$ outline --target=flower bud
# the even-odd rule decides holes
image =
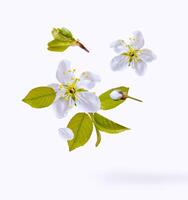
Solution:
[[[114,100],[119,100],[123,98],[124,97],[123,92],[116,90],[115,90],[110,93],[110,97]]]

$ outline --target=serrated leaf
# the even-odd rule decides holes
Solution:
[[[23,101],[31,106],[31,107],[36,108],[42,108],[50,106],[53,102],[56,96],[56,92],[50,87],[39,87],[32,89],[26,96],[23,100]]]
[[[52,41],[48,43],[48,50],[53,51],[63,52],[64,51],[70,46],[70,43],[68,42],[64,42],[57,40],[52,40]]]
[[[96,127],[101,131],[102,131],[113,134],[119,133],[125,131],[130,129],[128,128],[123,126],[117,123],[112,121],[113,120],[110,120],[107,118],[97,113],[94,114],[94,119]]]
[[[72,130],[74,134],[74,138],[72,140],[68,141],[69,149],[69,151],[71,151],[77,148],[86,144],[90,137],[92,133],[93,129],[93,124],[91,118],[87,115],[89,114],[83,113],[78,113],[71,119],[67,127],[71,129]]]
[[[120,91],[125,92],[128,94],[129,88],[122,86],[120,87],[114,88],[107,91],[99,96],[101,103],[101,109],[106,110],[112,109],[123,103],[126,100],[113,100],[110,96],[111,92],[115,90],[116,90]]]

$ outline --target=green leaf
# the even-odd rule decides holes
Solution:
[[[101,136],[100,132],[96,126],[95,127],[97,136],[97,140],[95,145],[96,147],[100,144],[101,140]]]
[[[64,51],[70,46],[70,43],[68,42],[63,42],[56,39],[54,40],[52,40],[52,41],[48,43],[48,50],[53,51],[63,52]]]
[[[74,134],[74,138],[72,140],[68,141],[69,149],[69,151],[71,151],[79,147],[84,145],[89,139],[92,133],[93,129],[93,124],[91,118],[87,115],[89,114],[83,113],[78,113],[71,119],[67,127],[71,129],[72,130]]]
[[[100,132],[96,126],[94,118],[94,114],[93,113],[89,113],[90,116],[94,125],[96,131],[97,139],[95,146],[97,147],[100,143],[101,141],[101,136]]]
[[[64,27],[60,29],[61,34],[67,37],[68,38],[74,39],[72,34],[71,31]]]
[[[68,29],[64,28],[60,29],[61,28],[55,28],[52,30],[52,34],[54,38],[55,39],[59,40],[63,42],[67,42],[71,43],[75,42],[75,40],[72,35],[72,34]]]
[[[63,46],[70,46],[70,42],[63,42],[59,40],[55,39],[51,41],[48,43],[48,46],[52,46],[50,47],[56,46],[54,47],[58,46],[60,47]]]
[[[26,96],[23,100],[24,102],[28,104],[32,107],[37,108],[42,108],[50,106],[53,102],[56,96],[56,92],[50,87],[39,87],[32,89]]]
[[[113,100],[110,96],[111,92],[115,90],[120,90],[118,91],[126,92],[128,95],[129,88],[122,86],[120,87],[114,88],[107,91],[99,96],[101,103],[101,109],[106,110],[108,110],[116,107],[124,102],[126,100]]]
[[[96,127],[101,131],[104,131],[105,132],[114,134],[122,132],[127,130],[131,130],[130,129],[114,122],[101,115],[97,113],[94,114],[94,119]]]

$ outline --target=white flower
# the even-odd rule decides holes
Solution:
[[[112,43],[111,46],[114,50],[116,53],[120,53],[121,54],[113,58],[111,62],[111,66],[112,70],[117,71],[115,70],[120,70],[127,67],[127,66],[131,66],[135,70],[138,75],[142,75],[145,73],[147,65],[145,64],[148,62],[150,62],[157,58],[156,57],[154,53],[151,50],[143,48],[142,50],[142,48],[144,45],[144,39],[142,33],[139,31],[134,31],[131,37],[130,36],[127,42],[126,42],[123,40],[118,40]]]
[[[67,128],[59,128],[58,131],[59,134],[63,139],[68,140],[72,140],[74,136],[74,135],[71,129]]]
[[[100,81],[100,79],[97,75],[90,72],[86,72],[82,73],[79,79],[75,77],[75,70],[70,68],[70,62],[66,60],[63,60],[59,65],[56,74],[56,76],[60,84],[52,84],[48,86],[52,87],[56,92],[56,98],[53,104],[54,109],[58,118],[61,118],[66,116],[69,110],[75,106],[77,106],[81,111],[85,112],[89,112],[93,113],[98,111],[100,108],[100,101],[98,97],[93,93],[89,92],[88,89],[90,89],[94,87],[96,83],[96,82]]]

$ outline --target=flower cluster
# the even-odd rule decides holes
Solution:
[[[34,108],[44,108],[50,106],[52,106],[55,111],[57,117],[60,118],[66,117],[69,111],[74,108],[78,108],[79,112],[72,117],[66,128],[59,128],[58,131],[61,136],[68,142],[69,150],[71,151],[86,144],[90,137],[93,131],[93,127],[95,128],[97,137],[96,146],[100,145],[101,139],[101,132],[113,134],[123,132],[130,129],[113,121],[97,113],[100,110],[107,110],[112,109],[120,105],[128,99],[130,99],[142,102],[142,101],[136,98],[129,96],[129,87],[122,86],[110,89],[98,96],[93,92],[91,91],[97,83],[101,81],[100,77],[94,73],[89,71],[83,72],[78,78],[76,75],[76,69],[72,69],[70,61],[64,60],[59,63],[56,73],[56,77],[59,83],[53,83],[46,86],[37,87],[29,91],[23,100],[27,104]],[[119,55],[113,58],[111,62],[111,67],[114,71],[123,69],[128,66],[132,67],[138,75],[143,75],[146,69],[146,63],[153,61],[156,57],[151,50],[142,48],[144,44],[143,34],[139,31],[135,31],[131,37],[129,37],[128,41],[120,40],[113,42],[111,46]],[[65,28],[52,29],[53,40],[48,43],[48,50],[58,52],[62,52],[71,46],[78,46],[88,52],[88,50],[82,43],[75,39],[70,31]]]

